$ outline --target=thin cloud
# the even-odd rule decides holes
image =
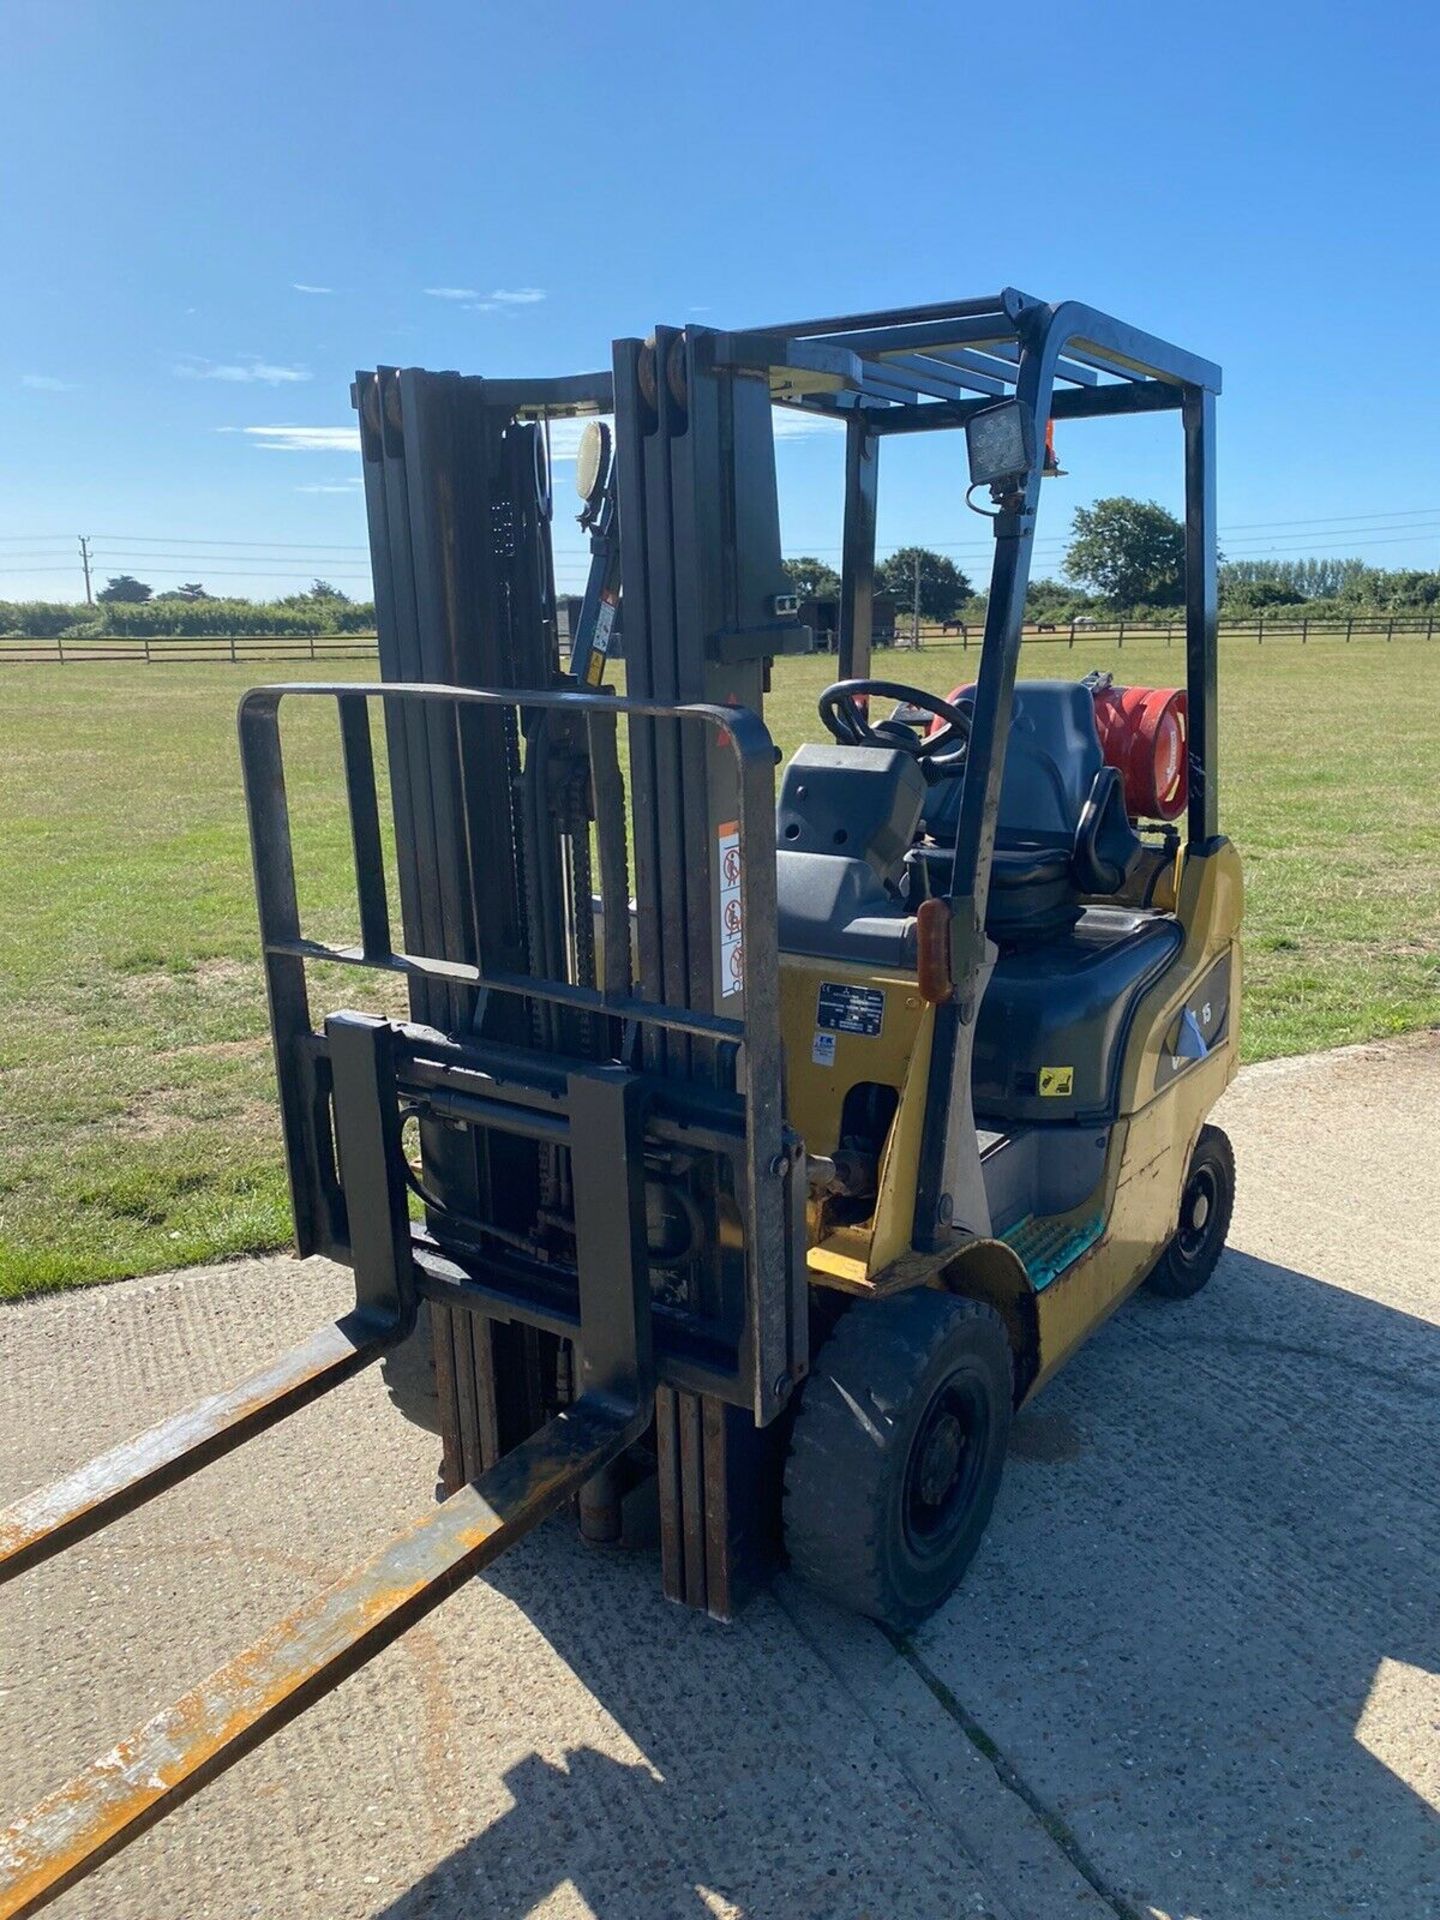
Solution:
[[[776,440],[799,438],[815,434],[835,433],[843,430],[843,422],[787,407],[772,406],[773,433]]]
[[[774,436],[777,441],[843,431],[843,424],[830,419],[781,407],[771,407]],[[551,463],[556,466],[575,462],[582,436],[589,422],[587,417],[562,417],[549,421],[549,442]],[[601,416],[607,423],[613,426],[613,416]]]
[[[20,376],[20,386],[34,391],[49,392],[61,392],[74,390],[75,384],[52,375],[31,373]]]
[[[214,431],[247,436],[252,444],[266,450],[337,453],[357,453],[360,445],[358,426],[331,426],[258,425],[243,427],[220,427]]]
[[[490,313],[541,302],[547,298],[546,290],[534,287],[504,288],[485,293],[473,288],[457,287],[427,287],[422,291],[430,297],[462,303],[466,311]]]
[[[308,382],[313,376],[308,368],[274,363],[250,356],[234,363],[218,363],[190,355],[175,366],[174,373],[179,378],[216,381],[238,384],[286,385]]]
[[[291,283],[293,290],[309,295],[328,295],[333,293],[334,289],[330,287],[305,283]]]
[[[575,461],[583,433],[590,421],[584,417],[564,417],[549,421],[549,445],[552,464],[570,463]],[[614,424],[610,416],[602,416],[608,424]]]

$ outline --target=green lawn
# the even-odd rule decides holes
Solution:
[[[261,674],[252,666],[11,667],[0,674],[0,878],[5,906],[0,961],[8,1017],[0,1039],[0,1295],[14,1295],[285,1244],[290,1221],[280,1164],[233,721],[238,694]],[[1248,884],[1245,1055],[1256,1059],[1404,1031],[1440,1020],[1440,642],[1226,644],[1222,651],[1222,821],[1245,857]],[[288,743],[293,815],[304,824],[302,892],[318,931],[344,932],[350,881],[332,716],[318,708],[298,714]],[[1121,678],[1169,683],[1181,667],[1181,650],[1081,641],[1073,653],[1048,643],[1028,649],[1028,673],[1110,668]],[[779,664],[768,718],[784,749],[815,735],[813,700],[834,662],[818,659]],[[940,648],[882,657],[881,668],[943,692],[967,676],[975,656]],[[338,1004],[357,995],[354,975],[323,988]]]

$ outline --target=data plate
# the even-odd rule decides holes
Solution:
[[[879,1037],[883,1023],[885,996],[882,990],[831,982],[821,982],[818,993],[816,1019],[817,1028],[869,1038]]]

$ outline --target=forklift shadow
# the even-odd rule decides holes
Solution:
[[[727,1898],[723,1905],[703,1897],[704,1873],[682,1869],[666,1850],[667,1804],[672,1792],[644,1763],[628,1764],[592,1747],[570,1750],[559,1764],[536,1752],[513,1766],[502,1778],[515,1804],[377,1916],[375,1920],[511,1920],[549,1909],[547,1902],[572,1887],[594,1920],[652,1920],[721,1914],[743,1920],[746,1910]],[[602,1821],[609,1835],[627,1840],[604,1851],[597,1830]]]
[[[1440,1660],[1440,1500],[1440,1327],[1372,1298],[1277,1263],[1230,1251],[1204,1294],[1184,1304],[1137,1296],[1022,1416],[992,1529],[966,1582],[914,1641],[918,1656],[956,1696],[1033,1792],[1066,1823],[1111,1887],[1147,1907],[1206,1920],[1307,1920],[1347,1912],[1440,1913],[1440,1824],[1432,1717]]]
[[[547,1713],[544,1741],[502,1772],[511,1804],[373,1918],[378,1920],[519,1920],[525,1915],[583,1913],[602,1920],[917,1920],[950,1911],[945,1889],[978,1896],[982,1884],[949,1835],[930,1827],[912,1785],[879,1746],[873,1728],[768,1594],[760,1594],[730,1626],[674,1605],[659,1592],[659,1553],[587,1547],[563,1516],[540,1529],[485,1576],[543,1637],[568,1673],[541,1677],[547,1656],[537,1648],[531,1673],[535,1689],[564,1701],[569,1723]],[[874,1796],[857,1823],[856,1795]],[[844,1622],[841,1629],[870,1633],[869,1624]],[[494,1805],[488,1781],[479,1796]]]
[[[1271,1261],[1229,1253],[1207,1292],[1188,1304],[1132,1301],[1023,1415],[991,1532],[958,1594],[913,1640],[913,1652],[999,1752],[1007,1779],[1068,1834],[1112,1896],[1205,1920],[1313,1920],[1318,1913],[1440,1911],[1440,1834],[1421,1676],[1440,1669],[1440,1546],[1434,1480],[1440,1328]],[[503,1776],[514,1804],[378,1917],[383,1920],[476,1914],[519,1920],[569,1884],[597,1920],[661,1920],[661,1916],[932,1915],[962,1909],[954,1879],[967,1871],[960,1837],[924,1814],[893,1752],[766,1597],[726,1629],[662,1601],[654,1556],[596,1553],[555,1523],[490,1574],[643,1757],[634,1763],[589,1743],[523,1758]],[[867,1784],[863,1835],[846,1811],[860,1764]],[[832,1616],[835,1634],[872,1635],[869,1624]],[[892,1833],[881,1814],[903,1799],[909,1810]],[[986,1860],[1004,1899],[1004,1861]],[[968,1733],[954,1726],[957,1766]]]

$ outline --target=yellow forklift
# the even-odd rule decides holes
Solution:
[[[724,1619],[781,1563],[837,1602],[903,1631],[944,1601],[973,1555],[995,1499],[1012,1415],[1136,1286],[1178,1298],[1205,1284],[1229,1227],[1234,1161],[1207,1115],[1236,1067],[1241,871],[1217,824],[1214,365],[1080,304],[1049,305],[1008,289],[997,296],[730,332],[695,326],[615,342],[611,367],[589,376],[493,379],[385,368],[356,380],[382,671],[380,683],[263,687],[241,703],[240,740],[297,1248],[353,1268],[355,1307],[260,1372],[0,1513],[0,1577],[20,1574],[377,1361],[401,1412],[439,1434],[442,1498],[369,1564],[298,1610],[17,1822],[0,1840],[0,1916],[34,1913],[359,1666],[550,1512],[571,1504],[587,1538],[623,1540],[656,1515],[665,1592]],[[1186,645],[1183,689],[1016,678],[1048,423],[1160,411],[1180,414],[1185,475]],[[961,430],[971,504],[991,519],[995,553],[976,679],[947,697],[870,674],[879,446],[890,435]],[[774,659],[811,650],[781,563],[772,417],[777,406],[843,423],[846,473],[838,672],[818,703],[825,735],[782,770],[761,715]],[[280,708],[317,700],[334,708],[354,847],[355,939],[337,946],[302,924],[281,746]],[[567,655],[558,632],[551,541],[550,423],[586,416],[576,476],[593,559]],[[311,1013],[309,968],[338,961],[408,994],[408,1011]],[[607,684],[623,630],[624,696]]]

